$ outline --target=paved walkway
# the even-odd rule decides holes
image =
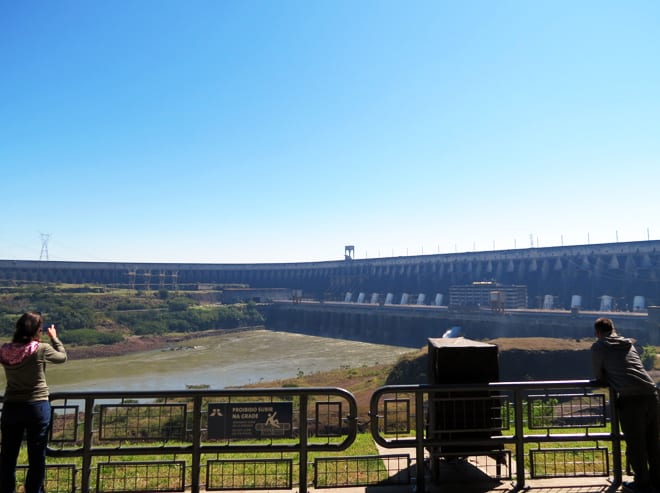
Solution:
[[[613,493],[622,489],[613,487],[607,478],[563,478],[559,479],[551,479],[527,481],[524,490],[517,489],[512,481],[484,481],[476,483],[468,482],[443,482],[439,484],[432,484],[427,480],[426,491],[430,493],[487,493],[496,492],[500,493],[526,491],[533,493]],[[326,493],[417,493],[414,484],[410,485],[382,486],[330,489],[317,489],[309,488],[309,492]]]
[[[533,493],[609,493],[622,492],[621,487],[614,487],[611,483],[611,478],[602,477],[590,478],[557,478],[537,480],[526,480],[524,489],[518,489],[515,484],[515,474],[511,479],[501,480],[491,479],[480,467],[486,467],[489,472],[493,464],[482,464],[470,462],[463,462],[455,466],[444,466],[450,469],[441,469],[439,482],[433,482],[428,471],[425,477],[426,493],[510,493],[526,491]],[[411,484],[359,487],[342,487],[325,489],[308,487],[308,492],[313,493],[418,493],[414,479]],[[387,449],[377,446],[380,455],[409,454],[412,461],[410,476],[414,478],[416,474],[415,449]],[[287,493],[299,493],[299,489],[295,488],[291,490],[256,490],[260,493]],[[230,490],[236,493],[255,493],[255,490],[240,492],[236,490]],[[625,482],[633,478],[623,476]],[[452,467],[456,470],[451,471]]]
[[[479,467],[467,466],[457,466],[453,472],[450,466],[446,469],[440,471],[440,480],[435,484],[427,473],[425,479],[427,493],[465,493],[514,492],[522,491],[515,487],[515,478],[508,480],[494,480],[490,476],[495,464],[479,464]],[[526,480],[524,491],[530,491],[534,493],[613,493],[622,489],[612,486],[611,478],[601,477],[595,478],[557,478],[538,480]],[[343,493],[416,493],[415,484],[410,485],[386,486],[340,489]],[[377,446],[380,455],[399,453],[409,454],[413,462],[412,468],[415,472],[414,462],[416,457],[414,449],[387,449]],[[482,466],[490,475],[485,474],[478,469]],[[491,461],[493,459],[477,458],[477,460]],[[332,490],[315,490],[318,492],[322,491],[330,493]],[[624,477],[624,481],[633,479]],[[338,489],[332,492],[339,493]]]

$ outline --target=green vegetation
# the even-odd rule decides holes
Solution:
[[[647,345],[643,347],[642,353],[640,356],[645,369],[649,370],[653,370],[655,366],[657,359],[657,349],[653,346]]]
[[[83,329],[74,329],[66,331],[67,344],[82,345],[111,344],[123,341],[124,337],[118,333],[107,333],[99,332],[93,329],[81,328]]]
[[[264,319],[255,302],[228,305],[207,301],[215,298],[202,291],[138,291],[85,286],[53,285],[20,286],[0,291],[0,335],[9,336],[13,333],[17,318],[25,311],[40,311],[44,316],[47,324],[55,323],[62,338],[67,344],[80,345],[113,344],[122,340],[127,336],[174,333],[187,333],[215,329],[229,329],[263,324]]]

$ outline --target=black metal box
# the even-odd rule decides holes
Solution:
[[[502,420],[501,400],[499,394],[486,389],[470,389],[470,384],[482,384],[499,381],[499,364],[498,349],[497,345],[461,338],[434,338],[428,340],[429,383],[433,385],[452,385],[450,389],[430,393],[428,404],[427,435],[430,439],[441,441],[442,445],[430,447],[431,454],[435,457],[481,454],[490,450],[501,450],[499,444],[489,442],[492,436],[501,434]]]

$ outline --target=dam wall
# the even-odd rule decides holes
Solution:
[[[93,262],[44,261],[38,260],[0,260],[0,286],[26,282],[37,283],[54,282],[58,283],[97,284],[143,290],[168,289],[192,289],[200,285],[237,285],[255,288],[283,288],[300,290],[305,298],[333,301],[342,300],[347,292],[358,293],[392,294],[396,300],[411,292],[429,301],[440,295],[447,299],[450,287],[485,281],[493,281],[503,285],[525,285],[528,292],[528,308],[543,307],[544,300],[552,299],[554,307],[568,309],[576,296],[581,299],[581,308],[598,309],[604,296],[612,300],[614,310],[632,311],[635,299],[644,300],[645,306],[660,304],[660,240],[649,241],[585,245],[381,258],[357,259],[348,258],[332,261],[291,263],[235,264]]]
[[[505,338],[541,337],[581,339],[594,337],[593,323],[599,316],[606,316],[613,319],[620,334],[636,339],[640,344],[660,344],[660,326],[646,314],[619,312],[612,313],[529,310],[508,310],[501,312],[486,310],[451,310],[446,307],[395,306],[368,306],[352,303],[280,302],[270,305],[267,315],[268,328],[311,335],[417,348],[424,346],[429,338],[438,338],[453,327],[460,327],[462,336],[475,340]]]

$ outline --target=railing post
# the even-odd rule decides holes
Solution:
[[[524,432],[523,409],[523,404],[522,393],[520,389],[514,389],[514,404],[515,436],[515,440],[516,448],[515,452],[516,460],[516,485],[517,489],[523,489],[525,486],[525,441]]]
[[[81,493],[88,493],[91,491],[90,484],[90,478],[92,463],[92,438],[93,430],[92,426],[93,420],[93,409],[94,399],[90,397],[85,397],[85,415],[83,430],[83,450],[81,476]]]
[[[424,392],[419,389],[415,393],[415,400],[416,444],[416,472],[417,476],[416,483],[416,491],[420,493],[426,492],[425,481],[424,452],[425,452],[424,441],[425,436],[424,415]]]
[[[616,487],[622,483],[623,471],[621,452],[621,436],[619,424],[619,420],[617,406],[617,398],[615,390],[610,387],[609,389],[610,401],[611,423],[612,450],[613,458],[613,483]]]
[[[199,493],[200,491],[201,440],[201,431],[202,395],[195,395],[193,402],[193,412],[192,435],[193,441],[192,445],[191,472],[191,493]]]
[[[307,493],[307,470],[308,452],[307,448],[308,442],[307,410],[308,402],[308,398],[307,394],[303,393],[300,396],[300,415],[299,432],[300,442],[299,465],[299,493]]]

